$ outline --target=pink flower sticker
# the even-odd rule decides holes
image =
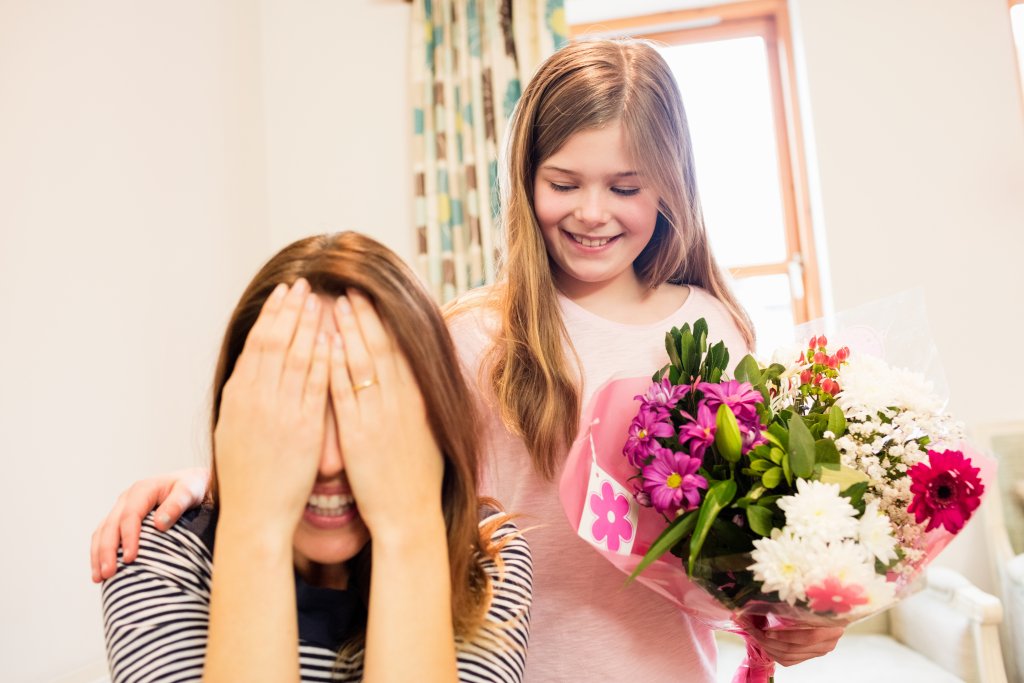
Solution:
[[[592,526],[592,533],[595,540],[599,541],[606,540],[608,549],[612,552],[619,552],[620,540],[629,541],[633,536],[633,525],[627,517],[630,509],[629,501],[625,495],[615,493],[609,481],[603,481],[601,488],[601,496],[593,492],[590,497],[590,509],[596,517]]]

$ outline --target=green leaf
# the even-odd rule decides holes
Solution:
[[[759,474],[762,474],[776,465],[772,461],[764,459],[759,459],[752,462],[750,466],[751,470]]]
[[[742,453],[742,439],[735,416],[727,404],[721,404],[718,409],[716,417],[716,427],[715,444],[719,452],[726,461],[733,463],[738,462]]]
[[[758,364],[752,355],[748,354],[741,359],[734,372],[735,379],[748,382],[755,387],[761,384],[762,374]]]
[[[825,483],[831,483],[838,484],[841,491],[845,490],[855,484],[869,481],[868,476],[864,473],[855,469],[840,465],[834,465],[825,464],[814,467],[817,479]]]
[[[697,369],[697,365],[695,361],[696,353],[696,343],[692,335],[688,330],[684,329],[681,334],[679,342],[681,366],[684,376],[688,377],[692,377]]]
[[[828,420],[828,431],[832,433],[835,439],[837,439],[844,435],[846,431],[847,423],[844,414],[838,405],[833,405],[829,413]]]
[[[781,467],[773,466],[762,475],[761,481],[764,486],[769,489],[775,488],[777,486],[781,483],[783,476],[783,471]]]
[[[773,422],[768,427],[767,431],[768,435],[768,439],[783,450],[788,450],[789,434],[785,427],[777,422]],[[786,420],[785,411],[778,416],[784,420]]]
[[[789,486],[793,486],[793,475],[790,462],[790,458],[788,454],[784,454],[782,460],[782,466],[783,472],[785,479]]]
[[[671,365],[677,367],[681,367],[681,361],[679,353],[677,349],[677,342],[673,333],[675,329],[673,331],[666,334],[665,343]]]
[[[746,515],[750,529],[761,536],[765,537],[770,536],[772,529],[772,511],[759,505],[752,505],[746,508]]]
[[[815,442],[815,462],[819,464],[840,464],[840,454],[833,441],[829,439],[820,439]]]
[[[668,551],[692,531],[697,521],[697,511],[693,510],[676,518],[657,538],[627,580],[627,584],[633,580],[645,569]]]
[[[769,452],[769,458],[773,463],[777,465],[781,465],[785,454],[780,448],[776,447],[772,447]]]
[[[860,504],[868,487],[868,482],[858,482],[847,487],[841,494],[849,499],[851,504],[856,507]]]
[[[707,350],[707,346],[706,342],[708,333],[708,324],[704,318],[700,318],[694,323],[693,330],[693,336],[699,343],[698,345],[701,353],[703,353]]]
[[[692,577],[695,563],[700,553],[709,530],[718,513],[730,503],[736,495],[737,485],[732,478],[712,483],[700,507],[697,522],[690,540],[690,553],[688,565],[688,572]]]
[[[789,420],[789,445],[790,465],[793,474],[797,477],[805,479],[810,477],[814,471],[815,457],[815,445],[813,437],[802,419],[799,415],[793,415]]]

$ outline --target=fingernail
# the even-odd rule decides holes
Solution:
[[[274,289],[271,294],[271,300],[278,301],[283,298],[288,288],[284,283],[279,283]]]
[[[169,515],[165,513],[162,513],[157,516],[157,521],[162,525],[167,525],[170,523],[170,519]]]
[[[101,563],[101,568],[100,566],[101,574],[105,574],[107,572],[108,568],[108,564],[106,563]]]
[[[306,298],[305,307],[308,312],[314,312],[316,309],[319,302],[318,298],[315,294],[309,293]]]
[[[308,291],[309,287],[308,283],[305,279],[300,277],[295,282],[293,286],[296,289],[300,291]]]
[[[317,337],[316,341],[318,346],[325,346],[327,342],[326,334],[322,331],[319,331]]]
[[[340,351],[342,348],[342,338],[340,334],[336,333],[333,336],[333,346],[335,349]]]
[[[340,312],[346,315],[351,314],[352,311],[351,304],[349,301],[347,296],[340,296],[337,301],[337,306]]]

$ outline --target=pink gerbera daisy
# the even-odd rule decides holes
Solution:
[[[855,607],[869,603],[867,593],[863,586],[855,583],[844,584],[836,578],[830,576],[819,584],[807,588],[806,593],[811,609],[817,612],[826,613],[842,614],[848,612]]]
[[[926,531],[942,526],[951,533],[959,532],[979,504],[984,487],[979,478],[979,469],[971,465],[971,461],[961,451],[928,451],[929,461],[916,464],[907,472],[912,481],[911,488],[913,499],[907,509],[919,524],[928,520]]]

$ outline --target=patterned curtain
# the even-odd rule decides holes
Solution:
[[[500,242],[495,219],[498,213],[497,162],[506,124],[525,83],[543,60],[566,41],[567,30],[562,0],[414,0],[412,9],[411,68],[413,115],[414,212],[418,237],[417,268],[442,304],[471,288],[494,281],[496,249]]]

